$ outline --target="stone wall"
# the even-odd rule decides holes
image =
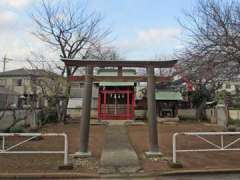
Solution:
[[[213,108],[209,109],[206,109],[206,116],[207,120],[208,120],[212,123],[217,123],[216,112],[217,111]]]
[[[71,118],[80,118],[81,116],[81,110],[82,112],[81,108],[68,108],[67,112],[68,116],[69,114]],[[138,119],[146,119],[146,110],[135,110],[135,118]],[[92,108],[91,113],[91,119],[97,119],[98,117],[98,110],[96,108]]]
[[[178,117],[183,120],[192,120],[196,119],[196,109],[178,109]]]
[[[69,114],[71,118],[80,118],[81,117],[81,113],[82,109],[80,108],[68,108],[67,112],[68,116]],[[91,112],[91,118],[93,119],[97,119],[98,115],[98,113],[97,109],[92,109]]]
[[[30,111],[30,109],[18,109],[14,110],[0,110],[0,132],[2,132],[10,127],[15,122],[17,122],[15,126],[30,125],[32,121],[34,116],[33,112]],[[37,110],[37,114],[39,111],[40,110]]]

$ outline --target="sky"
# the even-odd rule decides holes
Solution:
[[[177,20],[183,18],[183,10],[192,10],[194,3],[198,0],[75,0],[86,5],[88,11],[95,11],[101,14],[104,18],[102,25],[111,29],[111,46],[115,47],[116,49],[123,58],[130,59],[137,59],[172,58],[175,52],[183,47],[183,44],[181,38],[183,31]],[[0,0],[0,71],[2,71],[3,64],[1,60],[4,55],[14,60],[8,62],[5,69],[7,70],[29,66],[25,59],[31,56],[31,52],[39,53],[43,53],[43,52],[57,60],[59,59],[58,55],[48,46],[37,39],[32,33],[36,29],[30,17],[40,0]],[[51,0],[55,2],[59,0]]]

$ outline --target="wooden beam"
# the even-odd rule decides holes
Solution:
[[[147,77],[143,76],[93,76],[93,82],[147,82]],[[172,76],[165,77],[161,77],[155,76],[155,82],[157,83],[161,83],[161,82],[165,83],[166,82],[170,82],[172,80]],[[85,81],[85,76],[70,76],[68,79],[68,80],[73,81]]]
[[[84,60],[80,59],[75,59],[61,58],[61,59],[65,64],[67,66],[86,67],[86,66],[99,67],[120,67],[118,66],[125,67],[142,67],[144,68],[150,66],[156,68],[170,68],[174,66],[177,62],[177,60],[160,61],[158,60],[104,60],[88,59]]]

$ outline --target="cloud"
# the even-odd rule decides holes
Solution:
[[[29,67],[29,63],[25,60],[28,58],[32,56],[32,52],[43,55],[52,59],[54,58],[52,57],[59,57],[53,53],[55,52],[39,40],[34,36],[29,33],[23,26],[22,29],[18,30],[8,31],[0,29],[0,60],[2,59],[4,55],[7,55],[7,57],[14,60],[8,62],[6,66],[7,71],[8,70],[23,67]],[[0,72],[2,69],[2,62],[0,62]]]
[[[177,38],[180,34],[182,29],[178,28],[151,28],[149,29],[148,29],[137,32],[135,37],[128,39],[124,39],[118,42],[117,46],[123,54],[127,55],[127,56],[132,54],[136,55],[137,54],[141,55],[144,54],[151,54],[151,56],[154,56],[159,53],[163,54],[167,54],[175,48],[179,46],[179,41]]]
[[[7,26],[15,22],[16,22],[17,18],[17,16],[14,12],[10,11],[0,11],[0,24],[3,28],[3,26]]]
[[[157,42],[168,41],[168,40],[176,38],[176,34],[177,36],[180,32],[180,29],[176,28],[161,28],[157,29],[149,29],[145,31],[142,31],[138,33],[138,39],[139,41],[148,43],[151,42]]]
[[[6,5],[12,7],[19,9],[26,7],[32,3],[34,1],[32,0],[1,0],[0,4]]]

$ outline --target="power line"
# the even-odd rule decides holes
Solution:
[[[51,63],[62,62],[59,60],[31,60],[27,59],[23,60],[24,59],[19,59],[7,58],[7,55],[4,55],[4,56],[0,62],[4,63],[3,64],[3,72],[5,72],[7,63],[11,61],[12,63],[12,61],[15,62],[25,62],[40,63]]]
[[[7,60],[17,62],[25,62],[23,61],[27,62],[29,61],[32,62],[61,62],[61,60],[26,60],[16,59],[6,58]],[[0,60],[2,62],[4,62],[4,57],[5,57],[4,55],[3,60]]]

